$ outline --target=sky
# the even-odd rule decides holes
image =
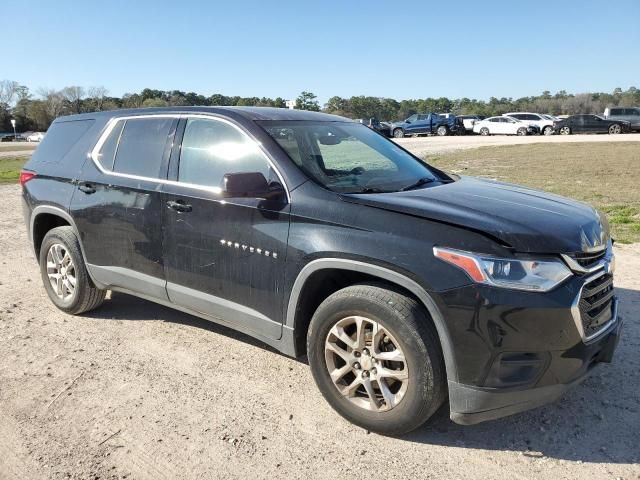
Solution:
[[[297,1],[112,0],[106,1],[30,0],[27,7],[15,4],[20,17],[3,18],[0,33],[3,54],[0,63],[0,79],[12,79],[31,88],[61,88],[68,85],[105,86],[114,97],[148,88],[246,96],[295,98],[302,90],[314,92],[322,103],[332,96],[372,95],[400,99],[435,97],[463,98],[519,97],[563,90],[574,93],[640,86],[640,0],[539,2],[507,0],[487,1],[391,1],[329,0]],[[4,17],[10,10],[8,2],[1,10]]]

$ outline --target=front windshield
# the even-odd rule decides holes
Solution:
[[[428,167],[390,141],[363,125],[349,122],[275,121],[258,122],[279,144],[299,168],[319,184],[333,191],[344,193],[383,193],[421,186],[439,180]]]

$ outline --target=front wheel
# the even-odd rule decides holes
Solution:
[[[376,284],[361,284],[345,288],[333,294],[323,301],[312,318],[307,337],[308,357],[314,379],[326,400],[338,413],[351,422],[368,430],[390,435],[406,433],[422,425],[443,403],[446,391],[444,365],[439,342],[430,318],[421,305],[411,298]]]
[[[620,134],[622,130],[620,125],[618,124],[614,124],[609,127],[608,132],[610,134]]]
[[[545,126],[543,130],[543,134],[546,136],[552,135],[553,133],[553,127],[549,126]]]
[[[402,138],[405,136],[404,131],[400,128],[398,128],[393,131],[393,137],[396,138]]]
[[[448,133],[448,128],[445,126],[439,126],[437,129],[437,135],[440,136],[446,136]]]
[[[59,309],[71,314],[79,314],[97,308],[104,300],[107,291],[97,289],[90,279],[81,253],[79,241],[72,227],[68,226],[53,228],[45,235],[40,250],[40,256],[39,260],[42,278],[46,292],[51,300]]]
[[[559,131],[561,135],[570,135],[571,133],[571,129],[567,126],[561,127]]]
[[[489,136],[490,133],[488,128],[484,127],[480,129],[480,135],[485,136]]]

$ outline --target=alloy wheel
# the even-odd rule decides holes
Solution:
[[[338,321],[328,333],[325,343],[325,361],[330,378],[340,394],[359,407],[370,411],[381,412],[390,410],[401,402],[407,390],[409,375],[408,364],[399,343],[388,330],[376,321],[360,316],[349,316]]]
[[[560,129],[560,133],[563,135],[569,135],[570,133],[570,128],[566,126]]]
[[[62,244],[56,243],[51,246],[48,251],[46,261],[47,275],[53,291],[61,300],[66,301],[71,299],[75,292],[76,284],[76,270],[72,259],[66,247]]]
[[[621,132],[621,128],[620,125],[615,124],[610,126],[609,131],[610,134],[618,134]]]

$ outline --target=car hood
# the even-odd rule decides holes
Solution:
[[[412,191],[377,194],[352,194],[342,196],[347,201],[458,226],[480,232],[500,241],[519,252],[538,253],[564,253],[590,251],[606,245],[609,239],[609,227],[605,217],[593,208],[583,203],[555,195],[520,186],[469,177],[462,177],[457,181]]]

